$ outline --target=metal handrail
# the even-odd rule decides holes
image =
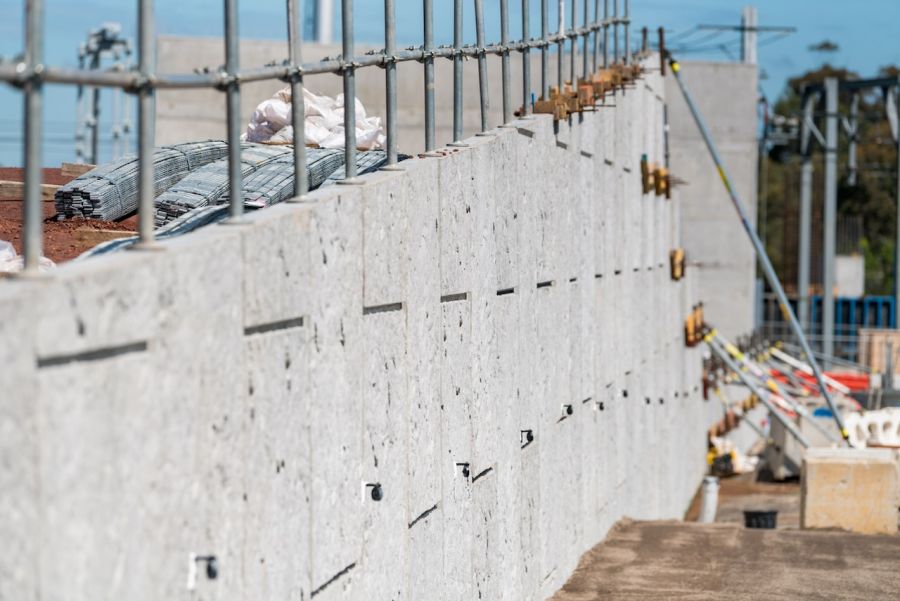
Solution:
[[[619,0],[613,0],[612,17],[609,12],[609,0],[605,0],[601,18],[599,0],[582,0],[583,23],[577,24],[578,0],[571,0],[571,28],[565,29],[561,13],[556,34],[549,33],[548,0],[541,0],[541,38],[529,37],[529,10],[534,0],[522,0],[522,39],[510,43],[508,0],[500,0],[500,44],[484,42],[483,0],[473,0],[478,33],[476,46],[462,44],[462,0],[455,0],[454,46],[433,46],[433,0],[423,0],[423,46],[397,50],[394,0],[385,0],[385,48],[358,56],[354,53],[353,0],[341,0],[342,56],[309,63],[301,63],[300,0],[285,0],[290,58],[280,65],[240,69],[237,0],[223,0],[225,20],[224,38],[226,63],[219,71],[188,74],[159,74],[155,68],[154,0],[138,0],[138,69],[130,72],[101,72],[44,65],[43,56],[45,0],[25,0],[25,51],[23,61],[0,64],[0,81],[22,89],[25,98],[24,131],[24,193],[23,248],[25,275],[35,274],[42,254],[41,165],[43,84],[47,83],[119,88],[138,96],[139,213],[139,248],[154,247],[153,158],[156,89],[214,88],[226,93],[229,154],[229,177],[231,190],[241,190],[240,145],[240,87],[245,83],[278,79],[291,84],[294,136],[303,141],[303,76],[333,72],[343,76],[345,106],[355,106],[355,70],[375,66],[386,69],[386,145],[389,169],[397,162],[396,138],[397,62],[419,61],[424,65],[425,152],[434,151],[434,58],[452,59],[455,67],[453,87],[454,143],[462,138],[462,59],[470,57],[478,58],[481,130],[487,130],[487,54],[502,57],[503,124],[512,121],[509,52],[523,53],[522,89],[524,113],[530,113],[531,96],[530,49],[541,50],[541,97],[549,95],[548,58],[550,45],[558,45],[560,85],[563,80],[562,56],[568,42],[571,54],[570,78],[576,81],[575,62],[580,38],[583,54],[583,75],[587,77],[589,38],[593,36],[593,65],[596,70],[601,44],[603,68],[609,66],[608,33],[613,28],[613,62],[619,62],[619,27],[624,28],[624,63],[631,63],[629,0],[624,0],[624,14],[619,16]],[[342,183],[356,183],[356,150],[355,111],[349,109],[344,116],[346,176]],[[294,144],[295,196],[300,197],[308,191],[305,173],[305,144]],[[230,222],[241,221],[243,203],[230,194]],[[590,20],[590,3],[595,8]]]

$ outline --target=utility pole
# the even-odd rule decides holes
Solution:
[[[894,316],[895,328],[900,322],[897,315],[900,310],[900,80],[889,88],[883,88],[885,99],[885,107],[892,135],[895,143],[896,151],[897,173],[896,188],[897,212],[895,238],[894,292]]]
[[[751,5],[746,5],[742,11],[741,50],[741,61],[746,64],[757,65],[757,10],[755,6]]]
[[[741,25],[699,25],[698,30],[719,31],[735,31],[741,35],[741,63],[757,65],[758,34],[762,32],[786,34],[797,32],[795,27],[772,26],[759,26],[756,6],[748,5],[742,9]]]
[[[801,122],[800,139],[802,161],[801,170],[801,180],[799,225],[798,280],[797,285],[798,307],[798,316],[801,326],[809,333],[811,329],[809,305],[810,301],[809,290],[810,274],[811,236],[812,183],[813,171],[812,148],[810,139],[814,108],[819,96],[814,93],[804,95],[803,114]]]
[[[830,77],[825,80],[826,125],[825,140],[825,183],[823,249],[822,342],[822,351],[826,357],[834,355],[834,272],[836,245],[837,175],[838,129],[838,78]],[[828,364],[827,359],[825,363],[827,370]]]
[[[333,4],[333,0],[315,0],[315,38],[318,44],[332,44],[333,17],[334,11]]]

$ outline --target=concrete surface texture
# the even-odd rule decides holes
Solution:
[[[719,409],[699,397],[700,350],[683,348],[682,323],[696,299],[692,270],[678,283],[669,278],[668,251],[679,244],[680,200],[641,194],[639,156],[662,161],[664,89],[658,72],[603,106],[555,126],[547,115],[519,121],[436,157],[409,160],[402,171],[371,174],[355,186],[335,186],[247,216],[243,224],[214,226],[166,243],[159,252],[125,252],[65,265],[48,278],[0,283],[0,599],[99,601],[294,599],[527,600],[551,597],[574,569],[580,557],[621,518],[680,518],[705,470],[705,430]],[[217,570],[212,580],[205,569],[214,555]]]
[[[668,601],[672,599],[709,600],[732,600],[789,599],[793,601],[829,599],[853,601],[895,598],[900,584],[900,537],[870,536],[840,532],[816,532],[792,530],[751,530],[735,524],[709,524],[662,522],[624,523],[615,527],[604,543],[594,548],[583,558],[573,576],[552,601],[608,601],[631,599]]]
[[[755,254],[700,134],[674,79],[669,77],[666,82],[670,125],[671,173],[685,182],[681,188],[683,203],[683,233],[687,261],[698,267],[698,294],[705,304],[705,319],[730,339],[749,333],[753,329],[754,301]],[[681,73],[716,143],[732,179],[732,183],[747,208],[751,223],[756,226],[758,151],[756,125],[758,71],[756,65],[689,61],[682,63]]]
[[[801,482],[801,524],[803,528],[839,528],[865,534],[896,534],[898,529],[898,501],[900,497],[900,482],[898,478],[898,454],[891,449],[862,449],[840,448],[832,449],[812,448],[804,455]]]

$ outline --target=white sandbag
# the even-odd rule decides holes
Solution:
[[[17,254],[12,244],[6,241],[0,240],[0,273],[15,273],[24,270],[24,257]],[[55,263],[46,257],[41,257],[39,261],[39,271],[46,271],[55,267]]]
[[[317,95],[304,88],[305,126],[305,144],[325,148],[340,148],[344,146],[344,98],[343,94],[333,98]],[[259,104],[253,114],[244,137],[247,142],[293,144],[293,135],[290,87],[285,87],[272,97]],[[364,106],[357,98],[355,104],[357,149],[362,150],[371,150],[383,148],[385,140],[380,118],[367,116]]]

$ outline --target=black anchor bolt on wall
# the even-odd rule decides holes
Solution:
[[[371,488],[370,495],[372,500],[377,502],[382,500],[384,496],[382,485],[379,483],[367,483],[366,488]]]
[[[215,555],[208,555],[204,556],[199,556],[195,557],[195,562],[205,564],[205,571],[206,575],[209,580],[216,580],[219,572],[217,559]]]
[[[466,462],[467,463],[456,463],[456,466],[461,467],[461,473],[464,478],[468,479],[470,476],[470,470],[469,468],[470,464]]]
[[[562,405],[563,416],[569,416],[573,415],[574,411],[573,405],[569,404],[566,404]]]
[[[598,401],[595,406],[598,411],[603,411],[605,410],[605,406],[603,401]]]
[[[651,404],[651,400],[650,397],[645,397],[645,402],[648,406],[649,405]]]
[[[534,435],[531,429],[525,430],[520,430],[520,443],[522,447],[526,446],[534,441]]]

